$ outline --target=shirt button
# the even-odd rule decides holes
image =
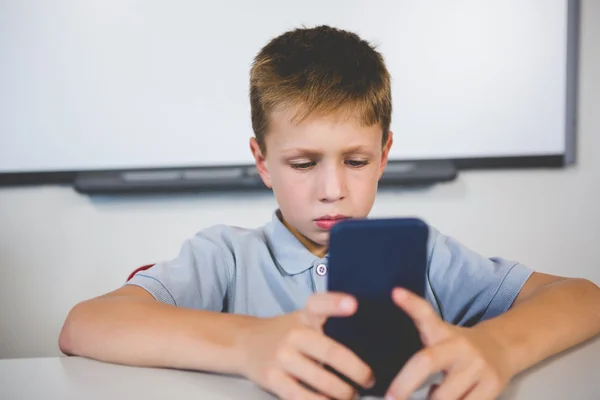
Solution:
[[[321,276],[325,276],[327,272],[327,266],[324,264],[319,264],[318,266],[317,264],[316,271],[317,275]]]

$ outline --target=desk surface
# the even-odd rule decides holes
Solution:
[[[105,400],[110,399],[170,399],[185,400],[189,399],[224,400],[228,399],[263,400],[274,398],[249,381],[236,377],[188,371],[131,367],[104,363],[77,357],[55,357],[0,360],[0,399],[18,400],[23,399]],[[600,399],[600,336],[584,344],[545,362],[515,378],[504,394],[502,399],[560,399],[595,400]],[[425,398],[426,389],[414,395],[414,399]]]

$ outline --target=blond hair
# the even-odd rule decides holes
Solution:
[[[366,126],[380,124],[383,134],[382,144],[386,142],[391,121],[392,106],[390,76],[382,56],[374,47],[354,33],[326,26],[319,26],[312,28],[301,28],[289,31],[273,39],[261,49],[255,58],[250,73],[250,95],[252,126],[257,141],[262,151],[266,154],[265,138],[269,127],[269,115],[275,109],[280,107],[292,109],[295,113],[294,120],[299,122],[312,115],[324,116],[337,113],[357,116],[362,124]]]

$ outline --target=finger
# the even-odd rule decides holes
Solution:
[[[395,288],[392,293],[392,298],[396,305],[403,309],[411,318],[417,327],[422,336],[423,340],[428,344],[436,343],[449,337],[451,332],[448,326],[439,316],[432,307],[426,300],[403,288]]]
[[[342,317],[351,315],[357,310],[357,304],[356,300],[353,296],[341,293],[331,292],[325,293],[318,293],[311,296],[301,314],[302,323],[316,329],[320,328],[326,319],[333,316],[340,316]]]
[[[430,399],[463,399],[466,394],[476,385],[480,377],[479,369],[471,368],[465,368],[463,369],[450,371],[446,376],[442,383],[433,388],[430,394]]]
[[[442,371],[450,371],[454,363],[458,362],[457,358],[461,356],[457,351],[457,346],[451,341],[446,341],[434,346],[423,349],[410,358],[392,382],[388,390],[388,394],[393,398],[398,400],[403,399],[408,399],[410,395],[416,391],[432,374]]]
[[[310,400],[327,400],[327,398],[321,394],[315,393],[304,387],[294,379],[281,370],[275,369],[271,369],[266,376],[265,389],[273,393],[280,399],[295,399],[300,398]]]
[[[297,379],[307,384],[321,393],[331,398],[340,400],[353,398],[355,391],[348,383],[346,383],[332,373],[325,370],[322,366],[298,352],[289,348],[278,355],[279,362],[284,370]]]
[[[429,388],[428,395],[427,399],[431,399],[433,394],[439,386],[439,384],[434,384]]]
[[[369,387],[373,384],[374,380],[373,374],[369,366],[354,353],[346,347],[319,332],[307,330],[303,335],[296,335],[290,339],[292,345],[302,353],[319,362],[325,363],[354,382],[364,387]]]

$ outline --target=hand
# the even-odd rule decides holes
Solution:
[[[493,336],[477,327],[467,328],[450,325],[442,320],[427,301],[404,289],[397,288],[392,295],[394,302],[411,317],[420,333],[424,348],[413,356],[404,366],[388,389],[389,399],[401,400],[406,399],[425,382],[429,376],[438,372],[444,372],[444,381],[430,392],[430,397],[435,400],[442,399],[459,399],[470,400],[495,399],[501,394],[511,377],[503,357],[503,349]]]
[[[356,300],[351,296],[328,292],[313,295],[309,300],[305,309],[284,316],[258,320],[243,333],[242,351],[246,353],[243,374],[265,389],[284,399],[352,399],[356,394],[354,388],[323,367],[322,363],[326,363],[334,369],[360,385],[370,388],[373,376],[370,368],[351,351],[324,334],[322,328],[327,318],[333,316],[348,316],[353,314],[357,307]],[[306,384],[320,393],[316,393],[305,387],[301,383]]]

